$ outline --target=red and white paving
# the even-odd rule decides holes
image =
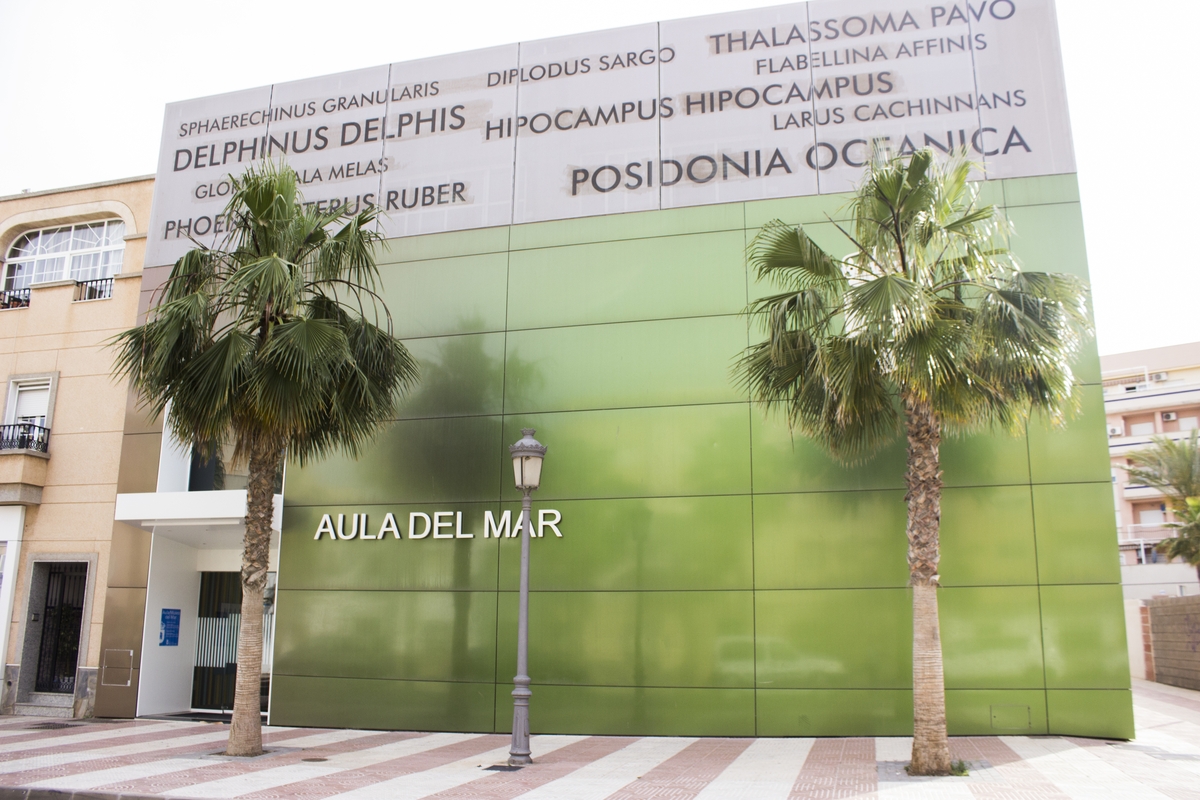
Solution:
[[[507,758],[507,735],[267,728],[263,737],[270,754],[253,760],[220,757],[228,731],[225,724],[163,721],[85,722],[55,730],[32,729],[40,720],[22,717],[0,717],[0,797],[48,797],[53,789],[64,794],[255,800],[278,798],[360,800],[796,800],[811,798],[883,798],[899,800],[1200,800],[1200,693],[1138,681],[1134,691],[1137,740],[1125,743],[1064,737],[965,737],[952,739],[953,756],[971,764],[969,777],[916,780],[903,772],[912,741],[906,738],[750,739],[534,735],[535,765],[516,771],[488,770]]]

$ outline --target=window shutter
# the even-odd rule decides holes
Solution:
[[[18,385],[15,409],[15,422],[22,423],[30,423],[45,427],[50,389],[48,384]]]

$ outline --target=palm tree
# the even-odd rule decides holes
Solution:
[[[1153,437],[1151,446],[1128,454],[1129,465],[1125,468],[1131,483],[1139,483],[1158,489],[1168,496],[1174,510],[1183,510],[1186,498],[1200,496],[1200,440],[1197,431],[1192,431],[1188,439],[1176,441],[1166,437]]]
[[[1177,558],[1195,567],[1200,578],[1200,497],[1193,496],[1186,499],[1182,508],[1175,510],[1176,520],[1166,525],[1177,530],[1176,536],[1162,540],[1156,545],[1156,549],[1173,559]]]
[[[301,464],[339,449],[355,454],[393,415],[394,404],[417,380],[417,365],[406,349],[392,336],[390,315],[376,294],[374,208],[360,213],[323,212],[303,204],[294,170],[265,161],[232,181],[235,188],[225,212],[229,233],[217,248],[195,247],[177,261],[145,323],[115,337],[117,373],[129,377],[144,406],[156,417],[169,407],[166,423],[177,438],[209,457],[214,443],[233,442],[235,460],[248,460],[249,474],[241,581],[243,593],[234,707],[227,754],[245,756],[261,754],[260,686],[264,586],[266,582],[275,485],[285,454]]]
[[[943,669],[937,603],[941,477],[939,447],[942,435],[997,428],[1020,434],[1034,408],[1057,423],[1077,407],[1071,365],[1091,330],[1086,284],[1071,275],[1022,272],[1001,244],[1002,223],[991,206],[977,205],[977,187],[967,181],[971,165],[960,157],[941,167],[928,149],[906,156],[876,157],[850,202],[851,230],[840,228],[851,254],[839,258],[820,248],[801,227],[774,221],[761,228],[747,250],[751,266],[781,291],[751,303],[746,312],[765,329],[766,339],[746,349],[735,369],[755,402],[784,414],[792,428],[815,440],[835,459],[848,465],[868,458],[902,430],[907,438],[906,486],[908,554],[913,607],[914,738],[910,773],[925,775],[949,774],[951,766],[946,729]]]
[[[1200,576],[1200,438],[1197,431],[1192,431],[1188,439],[1177,441],[1164,437],[1154,437],[1151,447],[1129,454],[1130,465],[1125,468],[1131,483],[1139,483],[1159,489],[1169,499],[1176,522],[1167,525],[1177,531],[1176,536],[1159,542],[1155,547],[1170,558],[1178,558],[1196,567]]]

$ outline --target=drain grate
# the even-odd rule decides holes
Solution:
[[[53,722],[44,722],[26,726],[28,730],[55,730],[78,727],[80,726],[76,724]]]
[[[522,769],[522,766],[510,765],[494,765],[485,768],[486,771],[509,772],[518,771]]]
[[[329,759],[321,757],[313,757],[311,758],[303,758],[302,761],[312,763],[325,762]]]

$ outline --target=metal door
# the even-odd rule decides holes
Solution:
[[[49,564],[47,590],[35,686],[37,692],[74,693],[87,573],[87,563],[62,562]]]

